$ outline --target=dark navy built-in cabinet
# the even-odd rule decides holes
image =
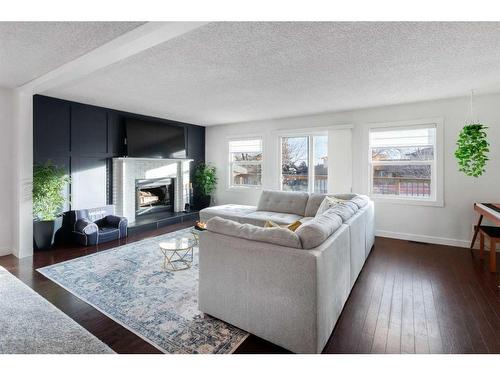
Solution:
[[[48,160],[65,169],[71,176],[72,181],[66,193],[71,195],[71,203],[66,209],[75,209],[96,207],[112,203],[112,158],[126,156],[125,133],[125,119],[131,117],[168,124],[172,124],[185,127],[187,140],[186,144],[187,158],[194,159],[193,168],[197,163],[204,162],[205,154],[205,128],[201,126],[124,112],[106,108],[88,105],[40,95],[34,95],[33,100],[33,139],[34,163],[43,163]]]

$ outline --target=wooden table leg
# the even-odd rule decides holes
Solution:
[[[496,240],[492,238],[490,238],[490,272],[495,273],[496,273]]]
[[[476,238],[479,231],[480,226],[482,222],[483,216],[484,215],[480,215],[476,226],[474,230],[474,234],[471,242],[470,249],[473,249]]]
[[[484,259],[484,234],[481,230],[480,235],[480,245],[479,256],[481,260]]]

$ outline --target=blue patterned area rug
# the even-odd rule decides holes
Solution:
[[[157,244],[165,239],[176,236],[190,236],[190,228],[129,244],[119,247],[39,269],[37,271],[77,296],[165,353],[232,353],[249,334],[231,325],[201,313],[197,308],[198,284],[198,248],[194,247],[194,262],[190,269],[174,272],[163,270],[163,256]]]

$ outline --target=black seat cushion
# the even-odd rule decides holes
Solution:
[[[489,237],[496,238],[500,238],[500,227],[490,226],[481,226],[480,229]]]
[[[110,241],[119,238],[120,232],[118,228],[108,227],[99,227],[99,243]]]

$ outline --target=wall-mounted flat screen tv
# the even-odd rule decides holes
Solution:
[[[158,122],[129,118],[125,120],[126,126],[127,147],[128,151],[127,153],[129,157],[148,158],[186,158],[186,150],[185,129],[183,126],[179,126]]]

